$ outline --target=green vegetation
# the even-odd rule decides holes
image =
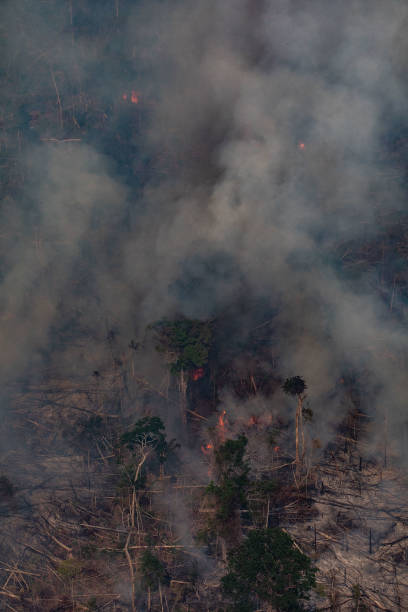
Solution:
[[[310,559],[295,548],[292,538],[286,533],[276,528],[250,531],[246,540],[228,554],[228,572],[222,579],[222,588],[233,604],[230,609],[249,612],[257,608],[257,597],[261,601],[272,605],[280,612],[294,612],[303,610],[302,600],[307,599],[309,592],[315,585],[315,575],[316,569],[312,568]]]
[[[190,371],[205,366],[208,362],[212,339],[212,330],[209,322],[183,318],[174,321],[164,320],[157,322],[149,327],[155,331],[157,343],[156,348],[159,352],[165,352],[174,354],[174,360],[171,366],[171,370],[174,374],[183,371]]]
[[[125,486],[131,482],[133,486],[140,489],[144,487],[146,482],[146,467],[149,466],[151,470],[157,469],[157,465],[162,467],[169,457],[179,445],[173,440],[168,442],[166,438],[165,427],[162,421],[159,417],[143,417],[137,421],[131,430],[123,434],[120,439],[120,443],[131,453],[131,460],[125,464],[119,487]]]
[[[133,451],[141,445],[151,447],[155,452],[160,463],[163,463],[167,457],[169,446],[166,440],[165,427],[162,421],[159,417],[144,417],[138,420],[132,429],[121,436],[121,443],[127,446],[129,450]]]
[[[170,581],[169,575],[164,565],[157,556],[153,554],[150,550],[146,550],[141,557],[140,571],[142,576],[142,582],[144,587],[156,590],[160,584],[164,585],[168,585]]]
[[[212,494],[216,500],[216,521],[222,524],[229,520],[235,513],[238,508],[246,505],[246,493],[249,482],[248,476],[249,472],[249,465],[244,461],[244,457],[247,444],[247,438],[241,434],[237,440],[227,440],[215,453],[215,460],[217,471],[217,476],[218,484],[211,482],[207,489],[207,493]]]

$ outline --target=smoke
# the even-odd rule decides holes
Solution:
[[[113,328],[122,348],[154,320],[177,313],[200,318],[216,317],[237,300],[263,300],[274,313],[272,354],[279,354],[281,375],[301,374],[307,381],[310,400],[324,439],[343,415],[335,385],[346,365],[368,373],[367,399],[373,414],[387,408],[394,428],[405,419],[405,315],[394,316],[379,290],[378,270],[353,278],[343,271],[341,245],[375,238],[381,230],[379,216],[403,210],[407,187],[401,161],[393,161],[389,143],[397,129],[405,129],[407,45],[404,34],[408,13],[404,2],[347,2],[335,7],[324,2],[262,1],[120,3],[118,15],[110,2],[4,3],[1,20],[7,33],[2,70],[4,78],[2,117],[15,113],[14,130],[3,130],[3,147],[13,151],[25,181],[5,194],[2,205],[1,366],[4,383],[52,362],[67,371],[91,372],[107,359],[106,334]],[[140,92],[140,101],[134,107],[121,96],[132,89]],[[236,335],[248,332],[237,325]]]
[[[357,282],[342,272],[340,256],[332,257],[340,244],[373,238],[382,230],[378,216],[404,210],[405,177],[399,167],[390,177],[391,163],[384,139],[401,123],[406,107],[406,86],[402,66],[406,56],[401,34],[408,13],[402,3],[366,5],[355,1],[334,11],[324,3],[266,2],[254,8],[253,3],[225,2],[221,8],[214,3],[196,3],[192,9],[183,3],[155,6],[160,18],[146,21],[160,29],[160,45],[155,49],[160,98],[149,133],[154,143],[169,143],[162,124],[168,124],[177,135],[170,145],[185,168],[182,186],[178,175],[153,190],[148,204],[162,213],[153,228],[149,217],[148,245],[154,245],[150,265],[154,280],[145,297],[145,307],[150,313],[155,304],[191,316],[210,316],[244,289],[252,295],[267,298],[279,310],[275,323],[283,373],[301,372],[309,384],[309,394],[321,428],[343,416],[333,389],[346,363],[370,373],[365,393],[373,415],[388,406],[396,423],[404,418],[405,322],[393,318],[370,274],[359,275]],[[225,260],[234,262],[235,283],[223,278]],[[215,275],[213,252],[223,253]],[[200,245],[206,246],[208,264],[204,266]]]

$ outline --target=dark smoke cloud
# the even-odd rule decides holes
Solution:
[[[1,12],[7,33],[3,73],[20,77],[4,87],[4,112],[10,112],[18,96],[18,126],[26,135],[19,161],[27,167],[29,194],[25,188],[2,204],[2,227],[5,240],[18,236],[3,252],[2,305],[3,378],[7,381],[51,354],[63,365],[86,363],[90,370],[105,358],[107,328],[116,327],[124,344],[153,320],[178,313],[191,317],[213,317],[244,295],[267,300],[276,311],[273,352],[279,352],[283,376],[299,372],[307,381],[322,437],[339,415],[339,397],[332,392],[345,364],[367,372],[376,385],[370,400],[372,410],[388,407],[395,427],[405,419],[406,319],[396,320],[373,287],[372,277],[345,278],[335,249],[341,244],[377,236],[379,215],[405,209],[406,187],[403,169],[392,164],[386,137],[405,124],[407,97],[405,32],[408,10],[403,1],[346,3],[230,0],[197,2],[124,3],[117,18],[112,3],[72,2],[66,2],[5,4]],[[78,112],[81,142],[52,145],[41,137],[62,137],[28,125],[42,97],[59,94],[64,107],[75,93],[98,100],[100,108],[93,116]],[[140,90],[142,103],[137,110],[121,104],[122,91]],[[58,341],[70,320],[69,335],[81,338],[80,350]],[[36,231],[42,240],[37,254],[31,239]]]

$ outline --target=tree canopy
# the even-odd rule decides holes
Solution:
[[[164,462],[167,456],[168,444],[166,440],[165,427],[162,421],[159,417],[143,417],[142,419],[138,420],[132,429],[121,436],[121,443],[126,445],[131,450],[140,445],[143,444],[154,448],[158,456],[160,462]]]
[[[286,394],[291,395],[302,395],[305,391],[307,387],[305,382],[302,377],[298,376],[287,378],[282,386],[282,388]]]
[[[231,518],[234,514],[237,508],[246,503],[246,492],[249,482],[248,478],[249,466],[244,460],[247,443],[247,439],[244,435],[240,435],[237,440],[228,440],[218,448],[215,454],[215,460],[217,471],[218,483],[211,482],[207,490],[208,493],[213,494],[217,502],[217,511],[216,516],[219,522],[223,523]]]
[[[238,610],[242,612],[254,610],[256,606],[256,598],[273,605],[280,612],[294,612],[303,610],[302,600],[307,599],[309,591],[315,584],[315,575],[316,569],[312,568],[310,559],[296,548],[291,537],[285,532],[277,528],[261,529],[250,531],[247,538],[236,548],[228,554],[228,572],[222,579],[222,588],[225,594],[230,597],[233,604],[232,610]]]
[[[205,366],[208,361],[212,337],[212,330],[209,322],[191,319],[183,318],[174,321],[164,320],[158,322],[150,326],[156,333],[157,342],[156,349],[161,352],[167,352],[174,353],[175,359],[171,366],[171,370],[175,373],[183,371],[181,370],[190,371]]]

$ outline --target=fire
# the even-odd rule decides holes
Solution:
[[[203,368],[199,368],[195,370],[194,370],[192,374],[192,377],[193,381],[196,381],[200,379],[204,376],[204,370]]]
[[[138,104],[140,100],[140,96],[138,92],[134,90],[132,90],[130,96],[130,102],[133,104]],[[126,102],[129,98],[128,93],[124,92],[122,95],[122,99]]]
[[[218,424],[221,428],[225,428],[225,418],[226,412],[224,409],[222,413],[219,417],[218,420]]]
[[[299,142],[298,144],[298,148],[302,150],[305,149],[305,143],[303,142]]]
[[[223,443],[225,442],[225,427],[226,423],[225,419],[226,415],[226,411],[224,409],[218,418],[218,427],[220,439],[220,442]]]
[[[258,424],[258,418],[254,415],[252,415],[248,421],[247,424],[249,426],[253,426]]]
[[[279,446],[275,446],[274,448],[274,452],[277,453],[280,451],[280,447]]]
[[[202,452],[206,455],[209,455],[213,449],[213,444],[211,443],[207,443],[206,445],[202,445],[201,448]]]

